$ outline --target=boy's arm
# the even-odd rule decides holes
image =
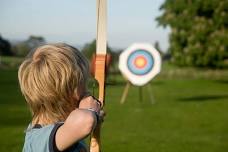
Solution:
[[[97,123],[97,119],[95,113],[89,110],[86,110],[91,108],[99,112],[100,109],[97,104],[92,97],[86,97],[88,98],[82,100],[79,106],[80,109],[77,109],[71,112],[71,113],[68,117],[64,123],[57,131],[55,137],[56,146],[58,150],[62,151],[68,148],[77,142],[84,138],[90,134]]]

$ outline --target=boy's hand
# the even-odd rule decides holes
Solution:
[[[100,113],[101,108],[100,104],[94,97],[90,96],[87,97],[82,99],[79,104],[79,109],[92,109],[98,113]]]
[[[79,109],[91,109],[95,111],[98,115],[99,119],[98,118],[99,122],[100,123],[104,121],[105,114],[106,115],[104,111],[103,111],[101,106],[102,106],[99,100],[98,100],[92,96],[89,96],[84,98],[80,101],[79,105]]]

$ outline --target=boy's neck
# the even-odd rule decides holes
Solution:
[[[43,126],[56,123],[57,122],[62,122],[65,120],[56,120],[58,119],[54,120],[48,119],[45,117],[41,115],[37,117],[32,120],[32,124],[34,127],[35,124],[39,124]]]
[[[32,124],[33,126],[37,124],[41,125],[42,126],[54,123],[52,122],[51,122],[46,119],[43,118],[45,117],[38,117],[32,120]]]

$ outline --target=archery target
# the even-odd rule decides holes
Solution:
[[[119,68],[123,75],[133,84],[139,86],[145,85],[147,83],[160,72],[161,62],[161,60],[159,52],[149,44],[134,44],[121,53],[119,61]]]

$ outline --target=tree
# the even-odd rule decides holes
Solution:
[[[12,55],[13,55],[12,51],[11,50],[11,43],[10,45],[9,41],[6,40],[1,37],[1,34],[0,36],[0,55],[9,55],[7,56]]]
[[[163,57],[164,54],[162,50],[161,49],[160,45],[158,41],[155,41],[154,45],[155,49],[159,52],[162,57]]]
[[[45,39],[43,37],[37,36],[30,36],[28,39],[15,45],[14,48],[15,54],[18,56],[25,56],[33,49],[37,47],[46,43]]]
[[[171,60],[174,64],[186,66],[211,67],[228,67],[228,1],[226,0],[166,0],[160,9],[163,11],[162,15],[157,18],[157,20],[161,26],[165,27],[168,26],[171,28],[170,41],[170,46],[169,51],[172,57]]]
[[[96,53],[96,40],[94,40],[90,43],[86,44],[82,50],[82,52],[90,61],[94,53]],[[112,52],[109,46],[107,46],[107,53],[111,53]]]

